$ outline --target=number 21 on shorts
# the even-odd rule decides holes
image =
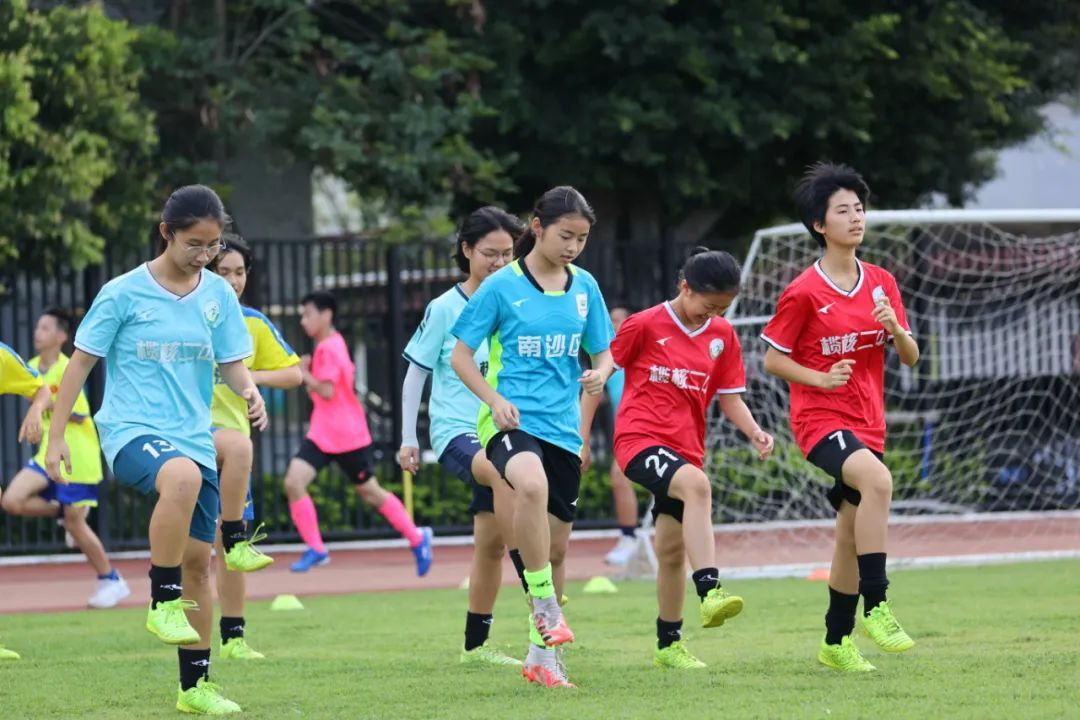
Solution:
[[[678,456],[663,448],[659,448],[656,454],[646,456],[645,463],[646,468],[653,468],[659,478],[663,478],[669,466],[669,462],[662,462],[660,458],[663,456],[673,461],[679,460]]]

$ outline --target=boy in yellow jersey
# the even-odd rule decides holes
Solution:
[[[84,393],[80,392],[73,413],[65,431],[65,439],[71,451],[73,472],[65,476],[69,484],[59,484],[50,480],[44,469],[47,444],[43,439],[34,457],[12,480],[0,504],[8,514],[29,517],[62,517],[66,529],[96,572],[98,581],[96,592],[87,600],[90,608],[110,608],[131,594],[127,584],[111,565],[101,541],[86,520],[89,508],[97,506],[99,485],[103,478],[100,448],[96,428],[90,416],[90,407]],[[38,372],[50,392],[49,405],[43,419],[43,438],[47,438],[51,415],[52,394],[58,387],[69,359],[60,349],[68,341],[72,322],[69,313],[57,308],[49,308],[39,317],[34,334],[34,346],[39,355],[29,361],[28,366]]]
[[[50,401],[50,393],[39,374],[27,365],[15,351],[0,341],[0,394],[15,394],[31,399],[31,405],[20,427],[18,438],[19,442],[26,441],[34,443],[39,442],[42,436],[42,416]],[[6,648],[0,643],[0,660],[17,660],[21,657],[14,651]]]
[[[244,610],[246,586],[244,571],[258,570],[273,561],[252,546],[261,537],[257,534],[248,540],[245,522],[254,520],[250,483],[253,453],[247,403],[218,378],[213,395],[211,411],[221,488],[221,524],[216,546],[218,557],[225,559],[224,568],[219,564],[216,578],[220,608],[221,658],[251,660],[265,657],[246,644]],[[243,317],[252,341],[253,354],[244,361],[257,385],[285,389],[299,386],[302,381],[299,358],[267,317],[254,309],[242,307]],[[228,282],[240,299],[243,293],[252,264],[252,254],[248,245],[239,235],[228,233],[223,236],[223,249],[211,268]]]

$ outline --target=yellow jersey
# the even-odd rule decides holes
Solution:
[[[299,365],[299,358],[270,320],[260,312],[251,308],[243,307],[242,312],[252,341],[253,353],[243,361],[248,370],[277,370]],[[211,408],[212,426],[233,429],[250,436],[250,423],[247,416],[247,403],[242,397],[233,392],[223,380],[219,372],[216,372]]]
[[[32,368],[11,348],[0,341],[0,394],[13,394],[32,399],[45,382],[38,372]]]
[[[62,467],[61,472],[69,482],[83,484],[97,484],[101,482],[103,475],[100,446],[96,427],[90,415],[90,407],[84,392],[80,390],[73,408],[71,418],[65,430],[64,437],[71,455],[72,471],[70,475]],[[61,352],[57,360],[41,377],[49,387],[54,403],[62,377],[70,358]],[[52,413],[47,411],[43,417],[43,439],[33,459],[40,467],[44,468],[48,436]],[[34,357],[29,361],[29,366],[40,373],[40,357]]]

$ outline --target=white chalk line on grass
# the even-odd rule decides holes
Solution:
[[[1021,511],[1000,513],[975,513],[955,515],[892,516],[890,526],[939,524],[1027,522],[1060,519],[1080,520],[1080,511],[1050,511],[1044,512]],[[1080,546],[1075,550],[944,556],[890,559],[889,564],[896,567],[927,567],[939,565],[980,564],[1080,557]],[[743,533],[762,533],[809,528],[831,529],[835,520],[821,519],[816,520],[776,521],[756,523],[733,523],[713,526],[717,534]],[[82,563],[86,560],[80,552],[0,557],[0,567]],[[812,564],[756,566],[758,572],[788,572],[793,574],[739,575],[756,569],[749,567],[722,569],[725,575],[731,577],[788,577],[822,567],[822,563]],[[332,551],[402,549],[408,548],[407,540],[395,539],[326,542],[327,548]],[[587,540],[616,538],[621,534],[618,529],[574,530],[571,540]],[[464,546],[473,544],[472,535],[434,537],[433,543],[436,547]],[[308,547],[300,542],[259,546],[268,554],[302,552]],[[149,550],[109,552],[110,560],[149,560]]]

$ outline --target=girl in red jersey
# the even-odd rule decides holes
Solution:
[[[835,548],[830,573],[830,603],[826,618],[826,634],[817,657],[823,664],[842,671],[862,672],[875,670],[851,640],[859,594],[864,598],[863,630],[885,652],[902,652],[915,645],[897,622],[886,599],[886,537],[892,490],[891,474],[883,462],[885,431],[884,402],[884,346],[893,343],[903,364],[913,367],[920,352],[911,334],[896,280],[889,272],[855,257],[865,231],[865,206],[870,190],[860,175],[848,166],[820,163],[810,168],[796,188],[795,199],[800,218],[825,253],[781,293],[776,313],[760,335],[768,345],[764,369],[790,383],[790,416],[794,437],[807,459],[835,479],[826,496],[837,512]]]
[[[717,627],[743,610],[743,599],[726,593],[720,586],[712,524],[711,482],[702,469],[706,418],[713,398],[719,395],[721,410],[749,438],[762,460],[771,453],[774,439],[760,428],[739,395],[746,390],[740,343],[731,325],[721,317],[739,292],[740,266],[730,254],[698,247],[680,270],[678,297],[629,317],[622,324],[610,349],[617,366],[625,370],[625,391],[616,416],[614,446],[616,461],[628,477],[654,494],[655,545],[658,562],[657,592],[659,609],[655,665],[685,669],[702,668],[706,665],[692,656],[681,641],[682,614],[685,597],[685,562],[688,557],[699,596],[702,627]],[[596,400],[583,395],[583,414],[590,425]]]

